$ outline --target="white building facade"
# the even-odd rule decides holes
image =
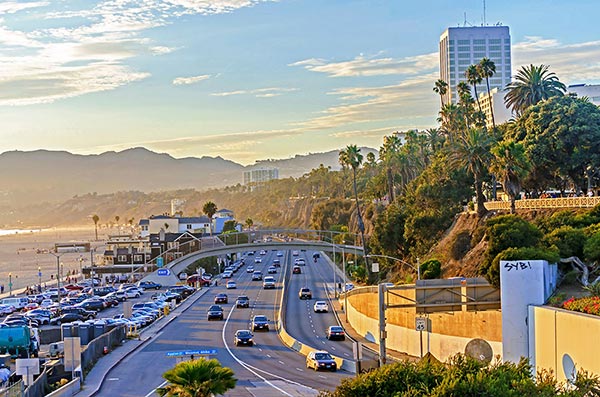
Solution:
[[[448,89],[444,98],[444,103],[457,103],[456,87],[459,82],[466,81],[465,70],[471,65],[478,64],[482,58],[486,57],[493,61],[496,67],[496,73],[489,79],[490,89],[495,88],[501,90],[511,82],[511,40],[508,26],[483,26],[479,27],[457,27],[449,28],[441,34],[439,45],[440,69],[440,78],[448,84]],[[487,88],[484,80],[478,87],[478,93],[486,92]]]
[[[251,183],[263,183],[272,180],[279,179],[279,172],[278,168],[268,167],[258,167],[250,170],[244,171],[243,175],[244,179],[244,185],[247,185]]]

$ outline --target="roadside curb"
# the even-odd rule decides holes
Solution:
[[[167,321],[162,324],[157,324],[158,328],[148,328],[141,332],[144,333],[152,331],[154,333],[147,337],[118,359],[114,361],[102,375],[100,381],[97,386],[88,396],[93,397],[97,396],[100,391],[105,380],[109,373],[120,363],[146,344],[146,342],[152,339],[163,329],[173,321],[180,315],[185,312],[203,296],[207,292],[209,288],[203,288],[196,292],[194,300],[189,302],[182,310],[179,306],[180,311],[176,313],[172,316]],[[74,395],[79,395],[86,389],[83,389]]]

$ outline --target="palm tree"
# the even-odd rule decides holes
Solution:
[[[481,60],[478,66],[479,74],[482,78],[485,77],[487,89],[488,98],[489,98],[490,92],[489,78],[495,74],[496,70],[495,63],[488,58],[484,57]],[[494,132],[496,128],[495,124],[495,120],[493,111],[493,107],[490,107],[492,122]]]
[[[521,188],[520,182],[526,175],[531,167],[528,159],[525,154],[524,146],[520,143],[511,140],[501,142],[492,149],[492,153],[494,157],[491,164],[491,171],[500,177],[505,191],[510,198],[511,204],[511,214],[516,213],[515,202],[516,197],[520,194]]]
[[[356,205],[358,222],[358,227],[361,234],[361,237],[367,270],[367,275],[369,272],[367,258],[368,253],[367,250],[367,245],[364,236],[364,224],[360,208],[358,197],[356,180],[357,170],[361,165],[363,158],[359,148],[355,145],[349,145],[343,150],[339,152],[339,161],[341,165],[351,167],[353,171],[353,187]]]
[[[510,108],[519,116],[529,107],[541,101],[554,96],[562,96],[566,90],[565,85],[559,81],[558,77],[553,72],[549,72],[548,66],[543,64],[538,66],[531,64],[528,66],[524,66],[518,71],[514,81],[507,85],[508,92],[505,96],[505,105]]]
[[[212,236],[212,218],[217,211],[217,207],[215,203],[211,201],[207,201],[203,206],[202,211],[207,215],[210,220],[210,228],[209,232]]]
[[[493,135],[485,133],[481,129],[471,128],[461,135],[455,146],[452,156],[452,160],[455,165],[459,167],[463,167],[473,176],[475,185],[477,205],[477,212],[479,216],[483,216],[487,211],[484,205],[485,197],[483,193],[482,184],[483,179],[487,171],[487,167],[492,157],[490,150],[493,142]]]
[[[465,71],[465,76],[469,84],[473,86],[475,98],[477,102],[479,111],[482,112],[481,107],[478,96],[477,89],[477,84],[480,84],[482,82],[482,78],[476,65],[470,65]]]
[[[218,360],[214,359],[208,360],[204,358],[194,360],[181,362],[171,369],[163,373],[163,378],[170,382],[165,386],[157,389],[157,393],[161,396],[174,397],[211,397],[217,395],[222,395],[227,391],[234,388],[237,381],[234,377],[234,373],[230,368],[222,367]]]
[[[394,184],[394,177],[392,168],[396,160],[402,145],[402,141],[397,133],[394,133],[389,136],[384,136],[384,140],[379,152],[379,156],[386,168],[386,173],[388,193],[388,198],[390,203],[394,201],[395,197]]]
[[[440,79],[438,79],[435,83],[433,90],[435,92],[439,94],[440,95],[441,107],[445,106],[444,105],[444,101],[443,99],[447,92],[448,85],[444,80]]]
[[[469,128],[471,123],[470,123],[472,111],[472,106],[473,100],[471,92],[471,88],[467,82],[462,81],[457,84],[457,94],[459,99],[459,103],[465,122],[466,127]]]
[[[98,238],[98,223],[100,218],[99,217],[97,214],[94,214],[92,217],[93,221],[95,225],[95,239],[97,242]]]
[[[253,225],[253,220],[251,218],[247,218],[245,222],[246,225],[249,230]]]

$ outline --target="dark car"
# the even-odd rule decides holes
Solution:
[[[140,281],[137,283],[137,287],[139,288],[146,289],[154,289],[158,290],[162,288],[162,285],[151,281]]]
[[[108,287],[99,287],[93,288],[93,295],[100,296],[105,296],[112,292],[116,291],[116,289],[110,286],[106,286]]]
[[[207,313],[207,320],[216,319],[223,320],[223,310],[221,306],[217,305],[211,305],[208,310]]]
[[[252,337],[253,339],[253,334],[248,330],[237,330],[234,337],[234,342],[236,346],[243,345],[253,346],[254,343]]]
[[[228,303],[228,297],[226,294],[222,293],[218,294],[217,294],[214,299],[214,303],[217,304],[221,303],[226,304]]]
[[[52,319],[50,323],[59,324],[68,323],[76,321],[85,321],[84,317],[79,314],[75,313],[65,313],[60,316],[60,317]]]
[[[294,265],[293,268],[292,273],[295,274],[301,274],[301,267],[297,265]]]
[[[87,310],[92,310],[98,312],[104,309],[106,306],[105,302],[98,300],[92,299],[88,299],[76,305]]]
[[[179,294],[184,298],[186,298],[192,294],[196,291],[194,288],[187,286],[174,286],[176,287],[171,287],[166,291],[178,293]]]
[[[269,331],[269,325],[267,317],[264,315],[257,315],[253,317],[252,322],[252,331],[260,330],[264,330]]]
[[[200,283],[201,286],[210,286],[211,282],[211,277],[205,276],[204,274],[202,275],[198,274],[194,274],[187,277],[186,282],[188,286],[193,286],[197,283]]]
[[[236,300],[236,307],[239,308],[248,308],[250,303],[249,297],[247,296],[238,296],[238,298]]]
[[[327,369],[332,371],[336,371],[337,367],[337,363],[329,353],[325,351],[310,351],[306,358],[306,368],[312,368],[316,371],[323,369]]]
[[[91,319],[96,318],[96,313],[93,311],[87,310],[83,308],[79,307],[66,307],[62,309],[61,310],[62,314],[71,313],[73,313],[81,315],[84,319],[88,320]]]
[[[326,332],[326,335],[327,339],[332,340],[337,339],[341,340],[345,340],[345,334],[344,329],[340,326],[329,326]]]

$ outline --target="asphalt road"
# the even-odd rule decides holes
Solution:
[[[167,357],[167,352],[208,348],[218,350],[216,357],[224,366],[232,368],[238,381],[235,389],[227,393],[226,396],[316,396],[320,389],[334,389],[342,379],[351,375],[343,371],[322,373],[306,369],[304,356],[284,346],[278,338],[273,320],[277,311],[282,290],[281,283],[285,271],[291,272],[291,255],[287,253],[281,258],[282,266],[274,276],[278,279],[277,288],[273,290],[263,290],[261,281],[251,281],[251,275],[244,270],[256,256],[247,257],[246,264],[233,276],[238,286],[237,290],[225,289],[225,280],[220,280],[218,287],[213,287],[187,310],[172,321],[152,340],[124,360],[109,373],[100,391],[99,396],[155,396],[154,390],[165,382],[161,375],[176,364],[177,358]],[[271,320],[269,332],[254,332],[255,346],[234,347],[233,335],[237,329],[249,329],[251,318],[257,314],[264,314]],[[216,294],[221,292],[228,293],[230,303],[222,305],[225,310],[225,321],[207,321],[206,313]],[[266,271],[276,256],[276,251],[268,251],[261,264],[253,264],[256,270]],[[305,309],[295,314],[295,309],[288,310],[288,317],[305,327],[311,327],[304,319]],[[235,298],[241,294],[249,295],[251,302],[251,308],[235,309]],[[292,287],[290,301],[298,300],[296,293]]]

